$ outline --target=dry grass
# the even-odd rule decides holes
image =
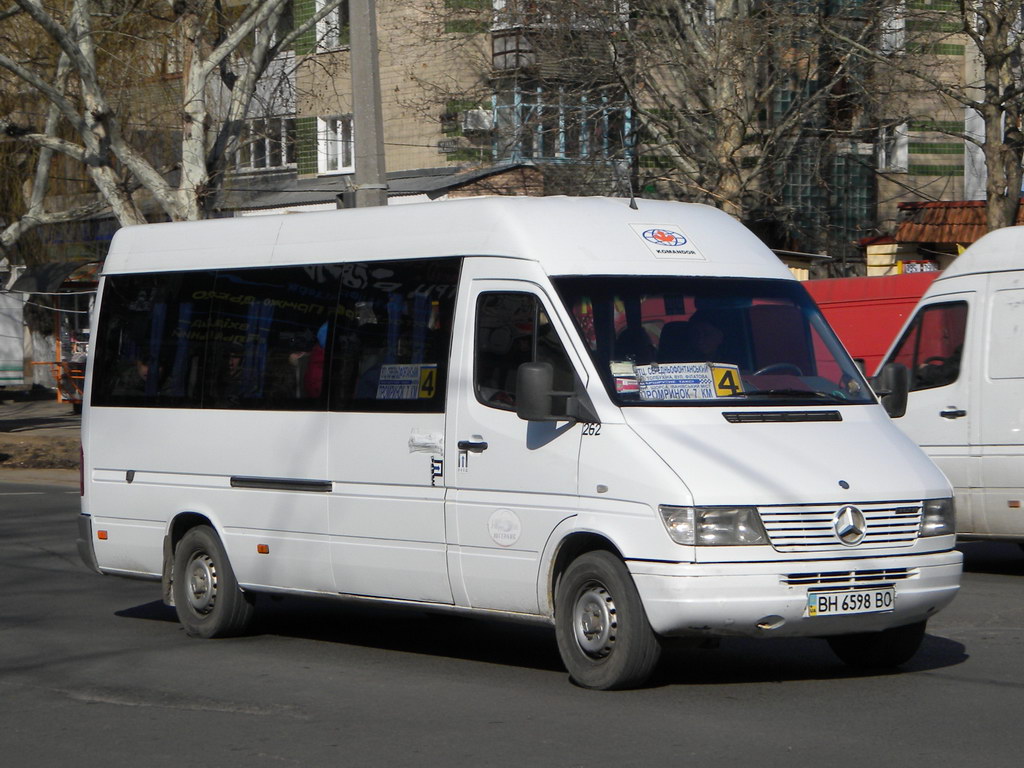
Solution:
[[[78,467],[80,458],[80,446],[78,438],[68,437],[59,437],[35,434],[22,434],[0,433],[0,467],[7,468],[58,469],[74,469]]]

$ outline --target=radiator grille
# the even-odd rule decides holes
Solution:
[[[859,544],[849,547],[840,541],[835,528],[836,514],[843,505],[784,507],[760,507],[759,513],[773,547],[778,551],[791,552],[834,550],[862,550],[911,546],[918,537],[922,514],[922,504],[871,504],[855,505],[863,513],[866,524],[865,536]]]

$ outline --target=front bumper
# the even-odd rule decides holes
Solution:
[[[828,560],[722,564],[663,563],[640,561],[627,562],[654,632],[664,636],[745,636],[749,637],[822,636],[883,630],[927,619],[951,602],[959,588],[963,555],[956,550],[924,555]],[[861,587],[893,586],[896,590],[895,609],[886,612],[814,617],[805,616],[809,590],[839,591]]]

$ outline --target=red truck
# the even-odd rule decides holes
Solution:
[[[864,361],[864,370],[873,376],[885,353],[917,303],[939,272],[933,271],[888,276],[843,278],[812,280],[803,283],[853,358]]]

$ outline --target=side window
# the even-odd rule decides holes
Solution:
[[[208,338],[209,355],[205,373],[204,406],[210,408],[288,410],[314,410],[322,408],[325,354],[329,322],[337,298],[338,282],[330,267],[279,267],[218,272],[214,287]]]
[[[920,310],[888,360],[907,366],[911,373],[911,391],[921,390],[949,385],[958,379],[965,337],[968,307],[965,301],[928,305]]]
[[[105,283],[95,348],[97,354],[92,387],[92,405],[104,406],[200,407],[201,403],[201,388],[214,278],[213,273],[167,273],[159,275],[121,275],[108,278]]]
[[[371,262],[340,265],[341,288],[337,306],[330,381],[331,409],[338,411],[399,412],[443,412],[456,292],[460,265],[460,259],[449,258],[394,262]]]
[[[519,366],[526,362],[550,362],[554,371],[554,386],[556,390],[570,391],[574,385],[573,369],[548,315],[534,294],[493,292],[481,294],[478,300],[476,316],[474,366],[474,385],[477,399],[487,406],[514,411],[516,403],[516,379]]]

